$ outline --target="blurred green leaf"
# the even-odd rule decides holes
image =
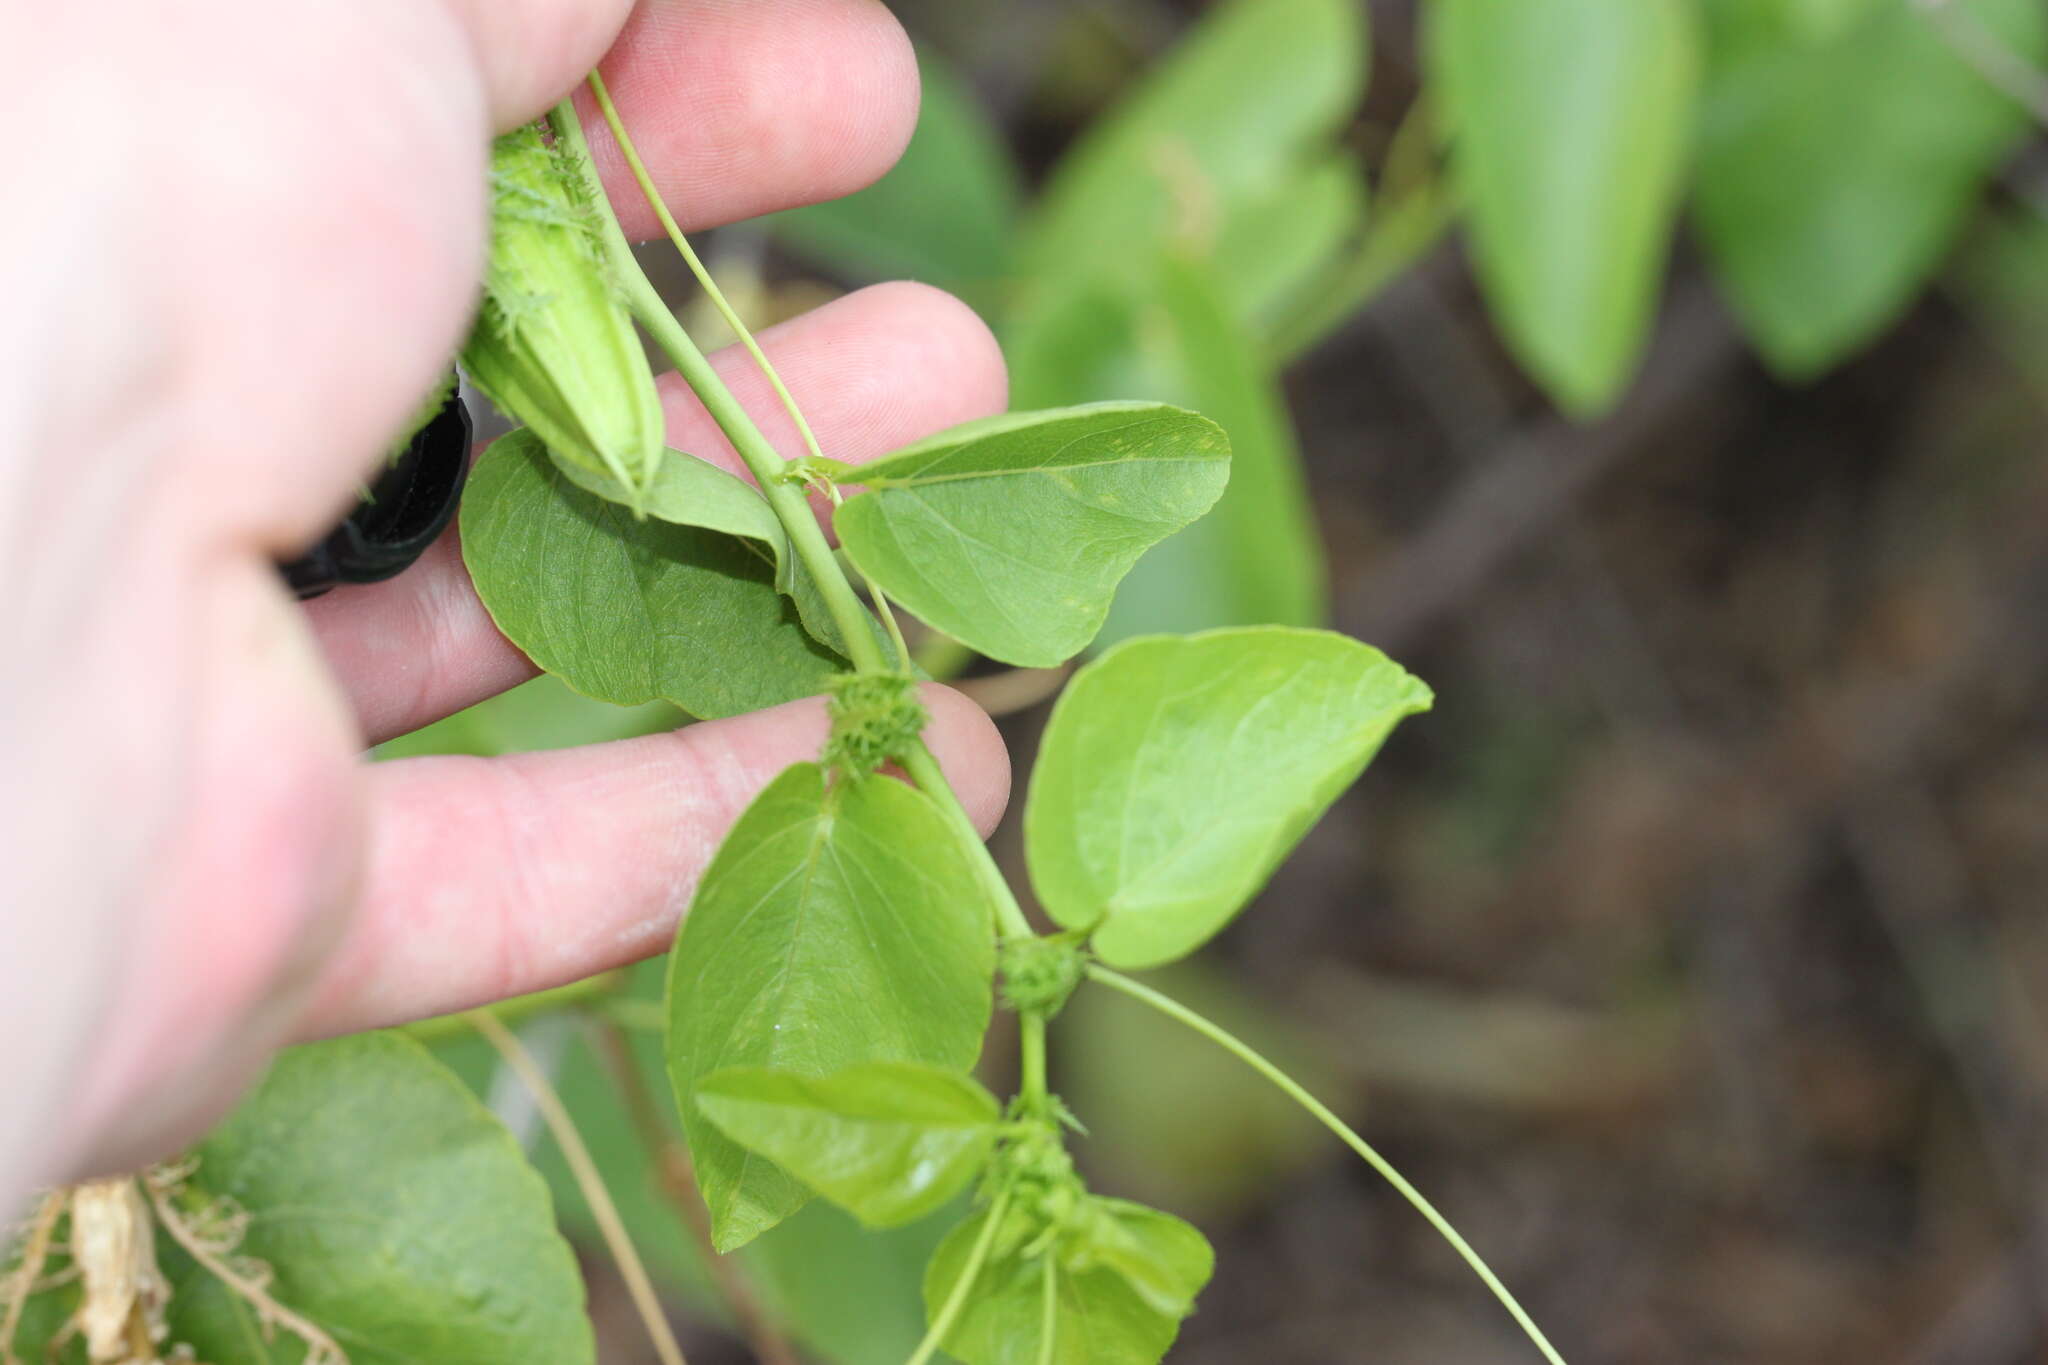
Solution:
[[[1206,512],[1223,492],[1230,470],[1228,440],[1213,421],[1163,404],[1123,402],[1008,415],[969,423],[842,474],[869,489],[843,503],[834,521],[846,554],[877,587],[934,627],[993,658],[1021,666],[1053,666],[1087,648],[1107,615],[1117,584],[1144,551]]]
[[[1368,46],[1362,8],[1352,0],[1232,0],[1215,8],[1117,108],[1094,124],[1056,168],[1029,226],[1024,254],[1026,313],[1063,306],[1057,296],[1092,279],[1125,279],[1167,249],[1213,256],[1248,319],[1314,271],[1356,225],[1364,190],[1355,180],[1339,185],[1349,165],[1332,158],[1330,138],[1354,110],[1363,94]]]
[[[1465,198],[1476,269],[1494,317],[1517,356],[1564,410],[1583,417],[1611,408],[1637,366],[1654,314],[1686,163],[1699,67],[1698,34],[1686,0],[1436,0],[1428,44],[1432,94],[1453,137],[1452,171]]]
[[[1050,1253],[1027,1257],[998,1238],[995,1254],[980,1268],[963,1312],[942,1343],[944,1351],[969,1365],[1157,1365],[1172,1345],[1181,1322],[1213,1271],[1214,1254],[1200,1232],[1178,1219],[1127,1201],[1090,1197],[1071,1230]],[[924,1294],[928,1319],[935,1319],[965,1271],[992,1211],[984,1209],[953,1230],[935,1253],[926,1277]],[[1044,1342],[1046,1277],[1053,1276],[1056,1297],[1051,1353]]]
[[[768,786],[739,819],[706,872],[670,957],[668,1067],[720,1251],[741,1246],[803,1205],[809,1192],[771,1163],[751,1154],[716,1129],[695,1102],[696,1086],[711,1073],[738,1066],[764,1066],[822,1076],[862,1062],[899,1059],[965,1071],[978,1056],[991,1011],[994,911],[951,826],[928,797],[904,783],[880,777],[827,788],[823,769],[809,763],[793,766]]]
[[[1249,345],[1263,349],[1264,341],[1285,328],[1304,291],[1321,281],[1340,251],[1360,237],[1367,218],[1367,194],[1364,170],[1349,152],[1337,150],[1320,160],[1304,162],[1290,178],[1261,196],[1250,197],[1222,222],[1213,251],[1205,262]],[[1198,254],[1184,250],[1172,253],[1192,262]]]
[[[462,506],[464,556],[479,594],[499,628],[536,663],[587,695],[627,706],[664,699],[701,718],[731,715],[816,693],[846,662],[808,635],[792,602],[777,590],[774,559],[740,536],[654,519],[636,520],[627,509],[575,486],[523,428],[495,442],[476,463]]]
[[[1148,552],[1126,577],[1097,642],[1099,648],[1135,634],[1257,624],[1316,625],[1325,612],[1324,568],[1319,538],[1307,498],[1292,424],[1270,363],[1229,306],[1212,265],[1169,255],[1133,281],[1070,294],[1060,309],[1044,315],[1012,345],[1014,387],[1021,404],[1078,401],[1117,393],[1145,395],[1202,412],[1223,426],[1231,442],[1230,484],[1209,514]]]
[[[782,213],[764,221],[793,249],[862,282],[900,278],[925,280],[975,299],[986,299],[1011,270],[1020,193],[1019,174],[1001,134],[971,86],[936,54],[924,49],[918,54],[924,94],[917,128],[900,162],[874,186],[848,197]]]
[[[1962,228],[1987,178],[2027,127],[2027,111],[1992,87],[1947,45],[1922,6],[1897,0],[1825,46],[1784,42],[1770,8],[1753,3],[1709,4],[1710,66],[1700,156],[1696,219],[1718,276],[1754,342],[1774,369],[1792,380],[1814,377],[1873,339],[1911,302]],[[2034,0],[1957,0],[1955,21],[1974,23],[2026,62],[2039,63],[2048,49],[2048,12]]]
[[[434,1360],[452,1365],[569,1365],[595,1357],[581,1276],[555,1225],[546,1189],[501,1124],[417,1044],[389,1033],[360,1035],[287,1051],[242,1105],[198,1146],[192,1196],[230,1199],[251,1215],[237,1253],[257,1258],[275,1272],[269,1289],[282,1302],[334,1335],[358,1365]],[[286,1333],[264,1332],[252,1308],[188,1259],[173,1273],[172,1335],[218,1365],[268,1365],[300,1359],[304,1350]]]
[[[1113,967],[1147,967],[1183,957],[1220,930],[1246,903],[1334,799],[1355,780],[1399,720],[1429,707],[1430,690],[1376,650],[1331,632],[1255,627],[1187,637],[1142,637],[1117,646],[1078,672],[1057,702],[1044,735],[1025,810],[1026,852],[1033,886],[1050,917],[1068,929],[1092,931],[1091,947]]]
[[[1780,7],[1788,34],[1796,39],[1809,42],[1828,42],[1842,36],[1889,4],[1893,0],[1770,0]]]
[[[372,751],[377,760],[449,754],[491,756],[600,743],[674,729],[690,720],[686,714],[668,702],[654,702],[635,707],[624,707],[578,694],[558,678],[546,674],[410,734],[382,743]]]
[[[924,1333],[919,1290],[925,1267],[947,1228],[942,1220],[928,1219],[910,1226],[880,1231],[865,1228],[827,1201],[816,1201],[757,1240],[742,1253],[759,1273],[791,1328],[823,1359],[838,1365],[902,1365]]]
[[[980,1171],[995,1146],[1001,1110],[993,1095],[966,1075],[908,1063],[880,1062],[859,1065],[819,1078],[761,1068],[731,1068],[705,1077],[696,1090],[696,1104],[728,1137],[769,1160],[873,1227],[891,1227],[934,1213],[961,1193]]]
[[[1099,645],[1149,631],[1187,632],[1233,625],[1320,625],[1328,608],[1322,544],[1308,498],[1292,421],[1269,360],[1224,304],[1213,270],[1190,260],[1169,259],[1161,264],[1157,319],[1165,325],[1151,330],[1147,342],[1163,388],[1183,385],[1187,400],[1224,427],[1232,442],[1231,482],[1213,512],[1142,559],[1125,582]]]

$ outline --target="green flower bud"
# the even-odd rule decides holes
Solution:
[[[828,711],[832,728],[821,759],[854,781],[868,776],[887,762],[901,757],[915,742],[930,720],[911,678],[893,674],[845,674],[832,679]]]
[[[664,453],[664,421],[651,366],[607,265],[591,190],[580,168],[535,123],[505,134],[494,143],[491,178],[493,206],[491,251],[480,314],[461,356],[474,385],[509,415],[532,429],[558,461],[612,480],[637,505]]]
[[[1020,1014],[1035,1014],[1048,1018],[1058,1014],[1083,978],[1087,959],[1081,946],[1066,936],[1006,940],[1001,949],[1002,997],[1006,1007]]]

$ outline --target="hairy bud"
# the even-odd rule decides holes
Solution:
[[[492,160],[492,244],[482,307],[461,359],[472,380],[497,406],[533,430],[557,460],[613,481],[636,507],[664,453],[664,421],[651,367],[606,263],[596,205],[581,169],[533,123],[498,138]]]
[[[898,674],[845,674],[833,680],[829,711],[831,730],[822,761],[853,779],[869,776],[887,761],[898,758],[912,746],[930,719],[912,679]]]

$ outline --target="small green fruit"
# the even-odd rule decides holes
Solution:
[[[556,460],[614,481],[637,507],[664,452],[664,420],[650,365],[606,262],[592,191],[580,170],[536,122],[504,135],[493,144],[493,237],[482,307],[461,359],[473,382],[499,407],[534,431]]]

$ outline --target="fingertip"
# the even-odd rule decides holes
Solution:
[[[854,164],[841,167],[837,173],[859,177],[835,194],[849,194],[869,186],[894,167],[907,149],[918,125],[922,100],[921,81],[915,48],[906,30],[883,0],[858,0],[847,20],[858,50],[863,51],[873,75],[872,97],[874,104],[865,121],[866,155]]]
[[[452,8],[472,41],[484,81],[489,115],[493,128],[502,131],[538,116],[574,89],[580,78],[594,67],[619,33],[633,7],[633,0],[583,0],[569,5],[556,0],[451,0]]]
[[[1012,772],[1008,750],[996,725],[983,709],[963,694],[942,684],[926,683],[919,690],[932,719],[926,733],[927,744],[978,830],[986,837],[1001,822],[1009,800]]]
[[[955,423],[1006,412],[1010,394],[1006,359],[996,333],[974,308],[946,290],[917,281],[895,281],[870,286],[849,297],[860,299],[873,315],[875,330],[900,339],[899,363],[913,367],[911,372],[943,377],[949,421]],[[901,397],[914,391],[899,385],[892,391]]]
[[[686,231],[843,196],[870,185],[897,162],[915,129],[920,101],[915,51],[901,26],[880,0],[674,0],[634,10],[602,68],[614,101],[665,201]],[[626,233],[637,238],[660,236],[661,227],[644,203],[612,137],[586,95],[577,96],[594,157]]]

